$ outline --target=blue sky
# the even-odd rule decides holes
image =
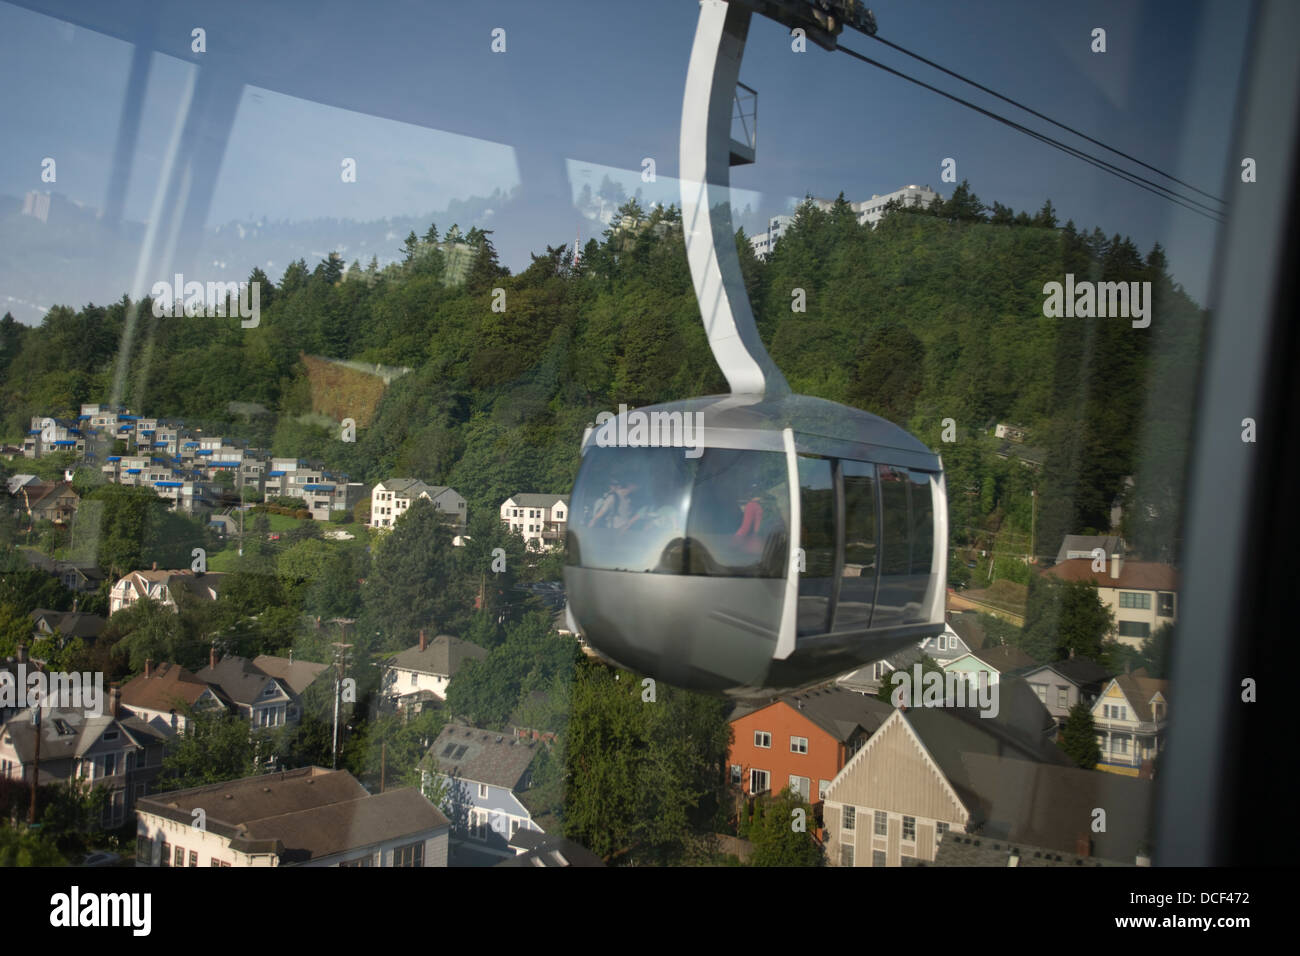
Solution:
[[[320,13],[314,4],[169,4],[160,24],[143,109],[143,132],[131,161],[125,219],[149,221],[187,85],[205,69],[245,80],[207,214],[208,229],[233,221],[430,217],[454,202],[519,189],[524,198],[505,225],[479,203],[479,224],[493,228],[506,265],[523,268],[529,251],[599,232],[600,225],[556,213],[553,193],[573,194],[621,168],[629,192],[639,185],[642,158],[655,158],[659,181],[648,197],[673,196],[683,82],[697,16],[695,2],[481,2],[472,5],[396,3]],[[875,68],[816,47],[794,54],[785,27],[755,17],[740,78],[759,91],[758,163],[733,171],[734,203],[765,218],[806,193],[861,199],[915,182],[950,193],[939,166],[949,156],[982,199],[1034,211],[1050,196],[1062,220],[1132,236],[1144,253],[1158,240],[1169,252],[1175,276],[1198,301],[1205,302],[1216,225]],[[1247,22],[1236,2],[989,3],[876,0],[880,34],[1219,195],[1237,158],[1228,158]],[[126,39],[150,24],[115,19],[111,6],[30,1],[21,6],[0,2],[0,127],[0,196],[49,189],[96,210],[104,205],[133,46]],[[54,301],[117,298],[133,277],[90,270],[33,283],[31,261],[1,255],[0,310],[15,287]],[[863,37],[846,33],[846,46],[1080,146],[1076,140]],[[224,267],[243,276],[254,264],[235,246],[219,255]],[[201,57],[189,51],[189,26],[207,24],[209,52]],[[306,248],[322,252],[340,240],[324,225]],[[341,157],[357,159],[357,183],[340,182]],[[58,183],[40,182],[41,159],[58,160]],[[1107,53],[1089,51],[1093,28],[1107,30]],[[492,28],[506,29],[506,53],[490,52]],[[55,7],[80,26],[34,12]],[[13,224],[0,218],[0,254]],[[289,255],[267,271],[277,277]]]

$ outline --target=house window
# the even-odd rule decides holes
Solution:
[[[855,829],[856,817],[856,807],[852,806],[846,806],[843,808],[842,821],[842,829],[845,831],[852,831]]]
[[[210,858],[210,868],[218,868],[222,865],[220,860],[214,857]]]
[[[1064,708],[1068,707],[1068,688],[1064,687],[1058,687],[1057,704],[1058,708]]]
[[[916,837],[916,818],[909,816],[903,816],[903,830],[902,839],[905,841],[915,841]]]
[[[1134,637],[1146,639],[1150,636],[1150,624],[1145,622],[1125,621],[1120,621],[1118,625],[1118,632],[1121,637]]]
[[[1035,693],[1042,702],[1046,703],[1046,684],[1038,684],[1036,683],[1031,685]]]
[[[730,769],[731,775],[731,783],[734,785],[739,785],[742,781],[742,766],[740,765],[733,764]]]
[[[1121,591],[1119,595],[1119,608],[1151,610],[1151,596],[1149,593],[1137,592],[1125,592]]]
[[[116,754],[105,754],[103,758],[103,775],[107,777],[115,775],[117,769]]]
[[[808,741],[806,737],[802,737],[790,736],[790,749],[792,753],[804,754],[808,754]]]
[[[809,797],[810,782],[810,778],[794,775],[789,775],[789,785],[792,792],[799,794],[805,800]]]
[[[393,867],[423,867],[423,858],[424,844],[421,840],[395,849],[393,853]]]
[[[410,686],[416,686],[417,682],[417,674],[413,672],[410,675]]]
[[[949,830],[949,824],[942,821],[936,822],[936,843],[938,843]]]
[[[819,779],[818,786],[818,800],[825,800],[827,791],[830,784],[830,781]]]
[[[883,867],[887,866],[886,852],[877,850],[873,852],[873,856],[872,867]]]
[[[516,818],[512,818],[510,826],[510,834],[512,838],[515,835],[519,829],[522,821]]]
[[[189,855],[189,867],[198,867],[198,855],[197,851],[190,850]]]
[[[478,783],[478,794],[479,798],[487,798],[489,794],[488,793],[488,785],[484,783]]]
[[[476,810],[471,813],[471,838],[478,840],[486,840],[488,827],[487,823],[488,815],[486,811],[480,811]]]
[[[161,861],[160,866],[165,868],[171,866],[171,847],[169,843],[163,841],[161,852]]]
[[[185,851],[183,847],[177,846],[174,851],[174,860],[173,865],[177,868],[183,868],[185,865]]]
[[[146,835],[141,834],[137,836],[137,846],[136,855],[137,861],[141,862],[147,865],[152,865],[152,840]]]
[[[1164,704],[1155,700],[1152,704],[1153,717],[1158,720],[1164,717]]]
[[[850,844],[841,844],[840,851],[840,866],[845,867],[850,867],[854,866],[854,847]]]
[[[769,775],[767,771],[763,770],[751,769],[750,774],[750,790],[751,794],[755,794],[766,792],[769,788]]]
[[[759,731],[754,732],[754,743],[755,747],[766,749],[770,749],[772,737],[770,733]]]
[[[1158,596],[1157,615],[1161,617],[1173,617],[1174,613],[1174,593],[1160,593]]]
[[[888,816],[886,812],[877,810],[874,814],[874,834],[878,836],[888,836]]]

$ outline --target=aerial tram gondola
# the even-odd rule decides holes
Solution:
[[[753,160],[752,144],[731,141],[733,98],[752,9],[805,29],[824,47],[845,23],[875,33],[874,18],[853,0],[797,4],[788,0],[703,0],[687,77],[680,151],[683,227],[690,269],[712,351],[732,393],[606,414],[583,439],[583,459],[570,500],[565,577],[569,626],[608,660],[681,687],[741,697],[778,693],[819,683],[943,631],[947,564],[947,502],[941,459],[919,440],[881,417],[821,399],[793,394],[760,341],[741,276],[728,204],[729,166]]]

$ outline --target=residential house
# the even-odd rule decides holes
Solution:
[[[62,584],[66,589],[81,593],[92,593],[98,591],[106,576],[94,561],[80,561],[58,560],[55,563],[56,572]]]
[[[111,793],[101,821],[104,827],[120,827],[135,804],[148,793],[161,768],[165,738],[161,732],[121,710],[119,689],[112,687],[104,714],[91,716],[84,708],[41,707],[39,770],[39,785],[76,781],[88,786],[106,786]],[[6,722],[0,735],[0,776],[29,782],[36,756],[36,728],[30,709],[19,711]]]
[[[215,648],[210,653],[209,665],[198,672],[197,677],[214,690],[218,698],[257,729],[280,727],[295,723],[300,719],[301,712],[296,698],[284,683],[263,671],[248,659],[234,655],[219,660]]]
[[[172,792],[141,801],[137,807],[137,866],[180,867],[277,867],[281,866],[400,867],[443,867],[447,865],[449,824],[447,818],[415,788],[392,789],[372,796],[348,772],[309,767]],[[202,810],[203,827],[194,825]]]
[[[40,482],[25,485],[20,488],[17,496],[23,503],[23,511],[34,521],[48,521],[60,525],[68,525],[76,514],[80,499],[68,482]]]
[[[466,503],[464,498],[452,488],[445,486],[430,486],[417,479],[407,478],[393,478],[378,483],[371,492],[371,509],[369,527],[379,529],[391,529],[416,500],[423,498],[431,502],[448,523],[463,531],[466,525]]]
[[[891,674],[897,670],[908,670],[923,657],[922,643],[909,644],[886,657],[857,669],[836,679],[836,684],[844,689],[874,697],[882,684],[888,684]]]
[[[949,621],[941,634],[923,639],[920,643],[920,650],[922,654],[931,658],[942,667],[975,649],[967,643]]]
[[[509,843],[519,830],[541,830],[520,796],[529,788],[531,764],[543,747],[539,742],[457,724],[447,724],[420,764],[424,792],[445,785],[443,808],[452,822],[453,840],[467,850],[466,858],[482,862],[497,862],[497,858],[513,856]]]
[[[813,804],[821,801],[829,784],[852,756],[892,713],[892,707],[883,701],[837,687],[824,687],[801,693],[786,695],[765,706],[731,717],[733,739],[728,756],[731,783],[747,795],[778,793],[787,786]]]
[[[306,690],[330,669],[329,665],[315,662],[265,655],[260,655],[251,661],[254,667],[276,679],[290,693],[291,699],[287,714],[287,723],[294,724],[301,720],[302,710],[301,699]]]
[[[208,572],[197,574],[187,569],[158,571],[156,565],[151,571],[133,571],[117,581],[110,590],[110,616],[125,608],[132,606],[141,599],[148,598],[175,610],[177,596],[184,591],[203,601],[216,601],[226,574],[219,572]]]
[[[1077,769],[1054,744],[1034,740],[1013,723],[986,719],[965,708],[917,708],[895,711],[829,786],[824,811],[829,862],[836,866],[899,866],[914,861],[934,861],[948,834],[959,833],[1124,862],[1133,861],[1146,838],[1151,794],[1148,783]],[[1107,808],[1107,829],[1093,832],[1094,808]]]
[[[224,710],[225,706],[214,690],[196,675],[177,664],[165,662],[157,665],[146,659],[144,671],[121,688],[121,704],[124,710],[167,736],[172,736],[189,732],[192,722],[185,710],[214,712]]]
[[[964,835],[950,831],[943,837],[933,862],[928,862],[913,858],[906,861],[908,865],[944,867],[1091,867],[1112,867],[1135,865],[1127,863],[1035,846],[1020,841],[1013,843],[1005,839],[995,840],[987,837]],[[1143,865],[1139,854],[1136,865]]]
[[[1037,662],[1024,651],[1016,647],[1004,645],[997,645],[968,652],[952,660],[942,668],[947,673],[956,673],[962,676],[973,690],[980,686],[980,674],[985,673],[988,687],[996,686],[1004,674],[1010,674],[1035,665]]]
[[[570,499],[565,495],[522,493],[509,498],[500,506],[500,517],[513,533],[522,534],[527,548],[548,550],[559,546],[565,539]]]
[[[1092,706],[1092,716],[1101,753],[1098,769],[1131,775],[1140,774],[1145,762],[1154,759],[1164,748],[1169,716],[1169,681],[1149,678],[1142,669],[1130,674],[1118,675],[1110,680]]]
[[[1073,582],[1090,581],[1096,583],[1100,600],[1114,612],[1116,624],[1110,636],[1127,646],[1137,649],[1162,625],[1175,623],[1177,618],[1177,594],[1179,582],[1177,569],[1170,565],[1156,562],[1125,561],[1119,553],[1111,553],[1108,570],[1095,571],[1093,561],[1085,558],[1068,559],[1043,572],[1060,580]]]
[[[397,701],[400,707],[421,693],[430,694],[438,700],[445,700],[448,684],[468,660],[483,660],[487,655],[487,650],[472,643],[450,635],[438,635],[431,641],[427,640],[426,632],[421,629],[419,643],[395,655],[387,664],[383,685],[385,694]]]
[[[64,612],[45,609],[35,609],[28,615],[33,622],[34,638],[60,637],[60,646],[73,639],[81,639],[89,646],[95,643],[107,622],[105,618],[98,615],[74,611]]]
[[[1073,707],[1081,701],[1090,709],[1102,692],[1102,687],[1114,674],[1106,668],[1087,658],[1078,657],[1051,663],[1023,672],[1021,676],[1044,704],[1059,726],[1063,727]]]

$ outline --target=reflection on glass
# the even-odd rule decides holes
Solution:
[[[800,576],[797,632],[802,635],[827,633],[834,572],[836,539],[835,523],[834,485],[830,460],[800,457],[798,462],[800,482],[802,528],[800,542],[804,550],[804,569]]]
[[[788,550],[788,497],[784,458],[780,453],[708,449],[697,459],[688,459],[676,448],[595,448],[588,451],[574,489],[571,514],[569,560],[573,564],[596,569],[725,576],[784,577]]]
[[[925,593],[928,587],[933,551],[933,501],[930,475],[882,465],[877,468],[882,502],[882,535],[881,578],[872,627],[885,627],[921,621]]]
[[[842,632],[870,627],[877,572],[875,469],[870,463],[846,460],[841,462],[845,515],[845,561],[841,580],[839,598],[835,614],[834,630]]]

